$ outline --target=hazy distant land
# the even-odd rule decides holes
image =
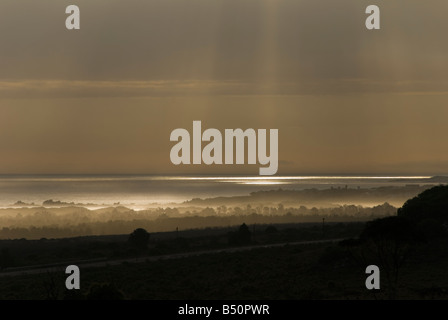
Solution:
[[[399,207],[407,200],[432,186],[411,184],[406,186],[394,186],[370,188],[331,187],[326,189],[285,190],[257,191],[244,196],[222,197],[201,199],[197,198],[180,203],[175,203],[162,207],[152,207],[142,210],[136,210],[122,206],[117,203],[101,208],[91,208],[92,204],[75,203],[49,199],[38,206],[18,200],[13,207],[0,209],[0,239],[11,239],[24,238],[29,239],[54,238],[93,235],[127,234],[140,226],[151,232],[157,232],[215,227],[225,227],[238,225],[242,223],[257,224],[315,222],[320,222],[324,219],[329,222],[366,221],[376,217],[394,215]]]
[[[316,188],[301,190],[285,190],[281,189],[266,191],[261,191],[253,192],[246,196],[228,197],[222,197],[202,199],[195,198],[185,203],[191,205],[212,206],[229,205],[260,204],[270,205],[281,203],[284,205],[299,206],[303,205],[321,207],[332,207],[349,204],[368,206],[373,206],[387,202],[398,207],[402,205],[405,201],[421,192],[434,186],[435,185],[427,185],[409,184],[405,186],[386,186],[374,188],[333,187],[321,190]]]

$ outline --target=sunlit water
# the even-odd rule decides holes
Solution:
[[[262,190],[283,189],[290,189],[301,190],[311,188],[322,189],[334,187],[366,188],[384,186],[400,186],[412,183],[425,184],[431,184],[431,176],[284,176],[274,176],[270,177],[254,176],[250,177],[238,176],[229,177],[223,176],[165,176],[131,175],[108,176],[82,175],[73,176],[51,175],[16,176],[0,176],[0,207],[13,207],[16,202],[21,201],[19,206],[40,205],[46,200],[50,199],[67,203],[81,204],[86,207],[97,207],[117,205],[121,205],[136,209],[140,209],[155,205],[166,206],[174,203],[178,203],[195,198],[201,198],[221,196],[247,195],[251,192]]]

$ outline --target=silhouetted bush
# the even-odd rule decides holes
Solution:
[[[249,244],[251,241],[251,233],[248,227],[244,222],[240,227],[238,231],[238,235],[241,243],[244,244]]]
[[[385,217],[387,218],[376,219],[367,223],[358,240],[349,240],[341,244],[346,247],[354,259],[365,266],[372,264],[377,265],[384,274],[388,285],[388,295],[389,299],[395,299],[397,296],[399,272],[407,260],[418,244],[424,242],[424,236],[422,232],[418,230],[414,221],[400,216]],[[360,247],[356,252],[356,246]]]
[[[132,246],[137,249],[142,251],[142,250],[146,249],[149,242],[150,235],[146,230],[142,228],[138,228],[131,233],[128,239]]]
[[[229,244],[232,245],[246,245],[251,243],[251,233],[249,229],[245,223],[243,223],[239,228],[237,232],[233,232],[229,233]]]

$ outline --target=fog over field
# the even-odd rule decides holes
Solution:
[[[92,204],[73,203],[56,200],[45,200],[42,205],[32,205],[19,201],[9,208],[0,209],[0,239],[28,238],[26,239],[55,238],[91,235],[126,234],[139,227],[143,227],[150,232],[156,232],[217,227],[229,227],[243,223],[254,224],[320,222],[324,219],[329,222],[366,221],[376,217],[395,215],[398,207],[408,199],[428,188],[427,186],[408,186],[406,187],[387,187],[359,189],[340,188],[293,190],[275,190],[254,192],[248,195],[231,197],[219,197],[202,199],[196,198],[188,201],[160,206],[156,204],[149,205],[144,209],[137,210],[118,204],[104,207]]]

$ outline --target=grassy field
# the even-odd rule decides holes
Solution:
[[[63,268],[54,268],[54,271],[35,275],[5,276],[0,278],[0,299],[6,300],[25,299],[119,299],[160,300],[183,299],[199,300],[222,299],[289,300],[304,299],[388,299],[388,282],[381,277],[381,289],[370,291],[365,288],[365,266],[357,264],[346,249],[336,244],[321,243],[304,245],[289,245],[273,248],[261,248],[240,252],[206,254],[184,258],[137,263],[125,262],[119,265],[111,265],[104,267],[81,269],[81,289],[68,291],[65,287],[66,275]],[[396,299],[444,299],[448,297],[448,278],[444,275],[448,267],[448,254],[445,249],[448,244],[444,238],[423,245],[416,249],[400,272],[399,282]],[[210,243],[216,241],[217,234],[213,235],[190,236],[190,243],[204,241]],[[285,228],[278,231],[277,237],[282,238],[295,228]],[[314,225],[301,230],[302,236],[313,231],[318,232]],[[347,228],[342,225],[334,226],[334,233],[343,233]],[[169,237],[164,241],[171,241]]]

